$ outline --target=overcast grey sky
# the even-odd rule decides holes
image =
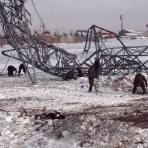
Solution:
[[[120,15],[123,15],[123,28],[126,29],[131,29],[137,31],[147,30],[146,25],[147,23],[148,25],[148,0],[34,0],[34,2],[35,6],[47,29],[52,32],[59,30],[61,33],[63,29],[64,32],[69,32],[70,29],[74,31],[75,33],[75,30],[82,30],[80,29],[86,30],[94,24],[98,26],[112,31],[117,33],[120,29],[121,31],[121,26]],[[40,27],[40,21],[35,11],[31,2],[31,0],[28,0],[25,5],[27,10],[30,12],[32,20],[32,24],[31,30],[38,30]]]

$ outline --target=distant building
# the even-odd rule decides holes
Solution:
[[[148,31],[145,31],[143,34],[143,36],[148,37]]]
[[[102,37],[103,38],[115,38],[115,35],[113,33],[107,32],[100,32],[102,33],[98,32],[98,35]]]
[[[51,34],[50,31],[43,31],[43,33],[41,34],[48,36],[52,35]]]
[[[139,31],[135,31],[130,29],[126,30],[128,29],[124,30],[123,30],[119,32],[119,37],[127,37],[131,39],[144,38],[147,36],[146,33],[145,31],[145,34],[142,30],[141,32]]]
[[[87,30],[76,30],[75,34],[73,35],[77,37],[82,37],[86,36],[87,32]]]
[[[126,33],[130,33],[131,32],[126,30],[122,30],[120,31],[119,32],[119,37],[126,37],[127,36]]]

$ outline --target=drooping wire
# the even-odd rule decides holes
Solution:
[[[46,26],[44,24],[36,8],[33,0],[30,1],[32,2],[35,11],[35,10],[41,22],[42,25],[43,26],[45,27],[46,30],[47,30]],[[86,58],[87,57],[87,51],[84,50],[80,58],[79,58],[79,60],[77,59],[77,65],[80,65],[80,62],[84,55],[84,52],[86,54],[85,57],[83,61],[85,61]],[[89,42],[89,47],[88,47],[88,50],[90,48],[90,42]],[[89,29],[87,35],[88,36],[89,33]],[[57,46],[58,47],[57,43],[55,43]],[[88,37],[87,37],[88,38]],[[90,39],[89,40],[90,40]]]
[[[37,14],[41,22],[42,26],[44,26],[46,30],[47,30],[47,29],[40,16],[36,8],[33,0],[31,0],[33,6],[35,11]],[[57,47],[59,46],[57,45],[59,44],[55,43]],[[51,44],[49,40],[50,39],[47,39],[49,42]]]
[[[9,61],[10,57],[9,57],[3,69],[0,74],[0,76],[3,76],[3,74],[2,74],[6,67]]]
[[[84,52],[86,54],[84,60],[80,63],[82,63],[86,60],[88,51],[89,51],[91,45],[92,35],[92,30],[90,27],[87,32],[86,39],[86,40],[83,53],[78,61],[79,64],[84,55]]]

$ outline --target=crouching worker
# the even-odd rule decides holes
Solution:
[[[20,75],[21,71],[22,69],[23,71],[26,75],[26,69],[24,65],[25,64],[21,64],[20,63],[19,68],[18,74]]]
[[[88,71],[88,75],[89,83],[89,92],[93,91],[92,90],[92,88],[94,84],[94,79],[96,76],[95,75],[94,66],[93,65],[91,66],[90,67]]]
[[[77,77],[83,77],[84,75],[82,69],[79,67],[76,68],[76,69],[78,72]]]
[[[143,91],[143,94],[146,94],[146,90],[145,85],[147,88],[147,81],[145,77],[140,73],[136,74],[134,81],[133,85],[134,84],[133,90],[133,94],[137,93],[136,92],[138,86],[139,87],[140,86]]]
[[[14,77],[14,72],[13,74],[14,70],[16,75],[17,71],[17,70],[14,66],[10,65],[9,65],[7,69],[8,71],[8,76],[12,77],[13,75]]]
[[[65,80],[67,81],[73,79],[74,79],[74,70],[73,69],[67,73],[66,76]]]

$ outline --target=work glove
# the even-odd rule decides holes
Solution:
[[[94,78],[94,82],[98,82],[98,79],[96,78]]]

